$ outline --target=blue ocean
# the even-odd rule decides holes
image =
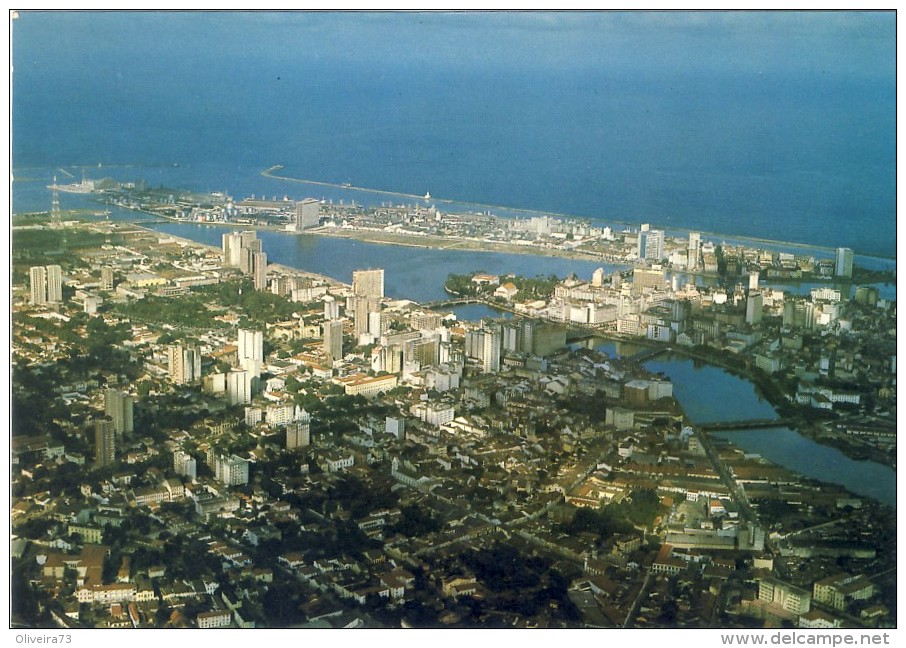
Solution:
[[[631,223],[855,249],[858,254],[896,257],[896,135],[895,13],[645,13],[317,13],[22,12],[13,25],[12,171],[22,178],[85,165],[90,176],[131,176],[207,191],[300,195],[304,188],[259,177],[258,172],[277,163],[294,177],[442,198]]]

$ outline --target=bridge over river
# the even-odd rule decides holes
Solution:
[[[791,422],[786,419],[778,418],[771,418],[769,419],[752,419],[734,420],[701,424],[695,424],[694,427],[704,432],[713,431],[729,431],[790,426]]]
[[[431,310],[446,308],[457,306],[475,304],[486,304],[485,300],[474,298],[457,298],[453,298],[433,301],[420,303],[420,306],[426,309]]]

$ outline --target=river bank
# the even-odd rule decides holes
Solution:
[[[504,213],[499,218],[518,218],[528,216],[547,216],[568,221],[583,222],[604,222],[602,218],[581,215],[514,207],[496,204],[477,203],[464,200],[448,199],[358,186],[347,183],[340,183],[293,177],[276,172],[284,169],[284,165],[275,165],[262,171],[260,176],[279,181],[373,194],[422,201],[428,198],[429,202],[483,210],[492,210]],[[742,236],[702,229],[678,228],[674,226],[649,220],[648,222],[653,229],[662,229],[670,236],[685,238],[692,232],[700,233],[703,239],[717,242],[726,241],[730,243],[787,250],[800,254],[817,253],[817,256],[826,258],[833,257],[837,248],[809,243],[793,242],[754,236]],[[605,222],[626,229],[638,228],[640,223],[611,218],[607,218]],[[865,257],[883,261],[895,261],[894,257],[875,256],[869,255]],[[504,214],[514,214],[510,217]]]
[[[757,394],[766,401],[783,420],[784,425],[816,443],[840,450],[849,458],[859,461],[872,461],[896,469],[895,457],[876,448],[857,443],[840,434],[834,433],[827,428],[835,421],[827,418],[816,420],[813,412],[803,410],[801,406],[793,406],[782,390],[763,372],[745,363],[733,362],[716,354],[703,354],[688,348],[673,345],[664,349],[663,354],[672,354],[719,368],[752,384]]]
[[[316,273],[293,267],[279,263],[268,263],[268,269],[272,269],[286,275],[303,277],[325,282],[332,286],[351,288],[351,284],[347,284],[341,281],[323,274]],[[131,226],[158,236],[163,235],[180,243],[203,249],[211,253],[222,254],[222,249],[216,246],[207,244],[188,238],[179,236],[168,232],[164,233],[152,228],[136,223],[132,223]]]
[[[288,230],[284,227],[253,222],[189,221],[146,210],[132,209],[134,211],[146,214],[169,222],[190,225],[203,225],[232,230],[241,229],[272,232],[288,235],[322,236],[353,240],[384,245],[431,249],[476,252],[494,252],[510,254],[525,254],[583,261],[597,262],[608,265],[616,265],[630,270],[631,264],[605,257],[599,254],[564,249],[551,246],[529,245],[520,245],[508,242],[447,236],[407,234],[357,228],[344,228],[324,226],[300,231]],[[700,276],[719,276],[715,274],[693,273]]]
[[[514,252],[494,249],[486,242],[476,248],[458,247],[455,242],[443,237],[419,237],[418,242],[410,240],[414,237],[383,232],[370,232],[374,237],[367,237],[365,231],[329,228],[298,233],[272,226],[256,225],[255,229],[269,232],[267,248],[273,247],[273,256],[289,263],[272,264],[273,268],[295,274],[305,274],[346,286],[352,271],[363,264],[387,268],[388,288],[394,283],[399,285],[387,293],[399,299],[410,299],[423,303],[437,301],[438,297],[429,295],[431,286],[443,286],[448,272],[489,271],[496,275],[515,271],[514,259],[533,269],[529,274],[539,269],[524,245]],[[887,453],[851,438],[833,428],[834,420],[827,418],[815,420],[815,413],[791,406],[783,387],[773,378],[755,370],[737,356],[726,357],[715,351],[688,349],[674,346],[672,351],[685,354],[690,358],[717,366],[752,383],[761,396],[784,414],[800,434],[819,443],[843,450],[848,456],[858,459],[867,459],[895,467],[895,459]],[[176,223],[178,227],[161,227],[171,236],[179,236],[171,232],[186,227],[207,231],[208,249],[219,252],[219,231],[254,225],[233,223],[192,223],[176,219],[167,219],[167,223]],[[470,255],[458,256],[460,252],[513,254],[513,259],[502,260],[498,267],[490,266],[491,260]],[[590,274],[595,262],[580,258],[569,260],[586,263],[584,270],[576,266],[575,271],[581,275]],[[360,248],[353,241],[379,245],[386,250]],[[547,259],[564,258],[560,250],[548,250]],[[335,240],[338,245],[326,246],[316,240]],[[414,275],[412,270],[415,266],[431,272]],[[402,248],[427,251],[402,254]]]
[[[612,265],[620,265],[629,270],[631,265],[604,258],[598,254],[531,245],[519,245],[511,243],[445,236],[403,234],[372,230],[323,227],[305,232],[310,234],[353,239],[366,242],[389,245],[396,245],[434,249],[458,250],[477,252],[498,252],[514,254],[527,254],[585,261],[595,261]]]
[[[778,418],[773,406],[760,395],[752,382],[721,367],[677,354],[666,357],[647,358],[644,363],[645,369],[667,376],[674,385],[674,395],[686,420],[706,439],[719,439],[734,446],[743,452],[758,455],[764,459],[811,480],[839,485],[856,494],[896,506],[896,470],[884,463],[851,456],[811,434],[795,421],[785,418]],[[739,424],[745,421],[757,421],[759,426],[750,428]]]
[[[181,219],[142,210],[141,212],[169,222],[187,225],[199,225],[233,230],[242,229],[271,232],[288,236],[317,236],[390,246],[459,252],[497,253],[561,259],[610,266],[610,270],[630,271],[634,266],[622,259],[596,253],[565,249],[553,246],[526,245],[497,241],[450,236],[426,235],[357,228],[324,226],[300,231],[287,230],[283,227],[253,222],[228,222],[218,221],[198,222]],[[724,276],[712,272],[680,270],[673,271],[668,267],[667,272],[683,277],[683,281],[693,280],[698,285],[717,285]],[[782,288],[788,286],[793,287],[815,283],[821,285],[835,285],[832,280],[822,280],[819,276],[795,279],[773,278],[767,281],[769,285]]]
[[[322,226],[301,231],[287,230],[285,226],[267,224],[259,221],[204,221],[203,225],[235,229],[253,229],[291,235],[322,236],[392,246],[467,252],[513,254],[562,259],[611,266],[611,270],[631,270],[633,265],[627,258],[627,250],[620,254],[566,248],[555,243],[524,242],[520,243],[459,236],[451,234],[424,234],[420,232],[396,231],[358,227]],[[842,283],[836,278],[810,275],[796,278],[764,278],[766,285],[793,291],[804,285],[850,286],[871,281],[895,282],[895,269],[877,270],[856,265],[855,270],[863,275],[864,282],[857,279]],[[777,250],[798,253],[809,253],[813,256],[832,256],[832,250],[800,244],[760,239],[746,239],[734,237],[720,237],[732,244],[758,247],[762,244],[769,244]],[[692,271],[666,266],[667,274],[679,277],[681,283],[691,282],[697,285],[716,286],[726,282],[745,281],[747,277],[729,277],[716,272],[707,272],[702,269]],[[153,211],[132,209],[169,222],[199,225],[200,221],[189,221]],[[865,258],[875,264],[890,264],[889,259]],[[343,187],[332,183],[297,180],[302,182],[335,187]],[[359,189],[363,191],[382,191]]]

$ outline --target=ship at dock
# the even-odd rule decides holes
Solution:
[[[80,183],[64,184],[58,184],[55,177],[52,185],[48,186],[49,189],[66,193],[87,194],[94,192],[96,188],[96,182],[93,180],[88,180],[84,175]]]

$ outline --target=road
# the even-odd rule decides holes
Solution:
[[[652,573],[649,569],[646,574],[646,576],[639,593],[633,603],[628,610],[626,618],[623,624],[623,628],[629,628],[632,621],[634,619],[643,599],[647,595]]]
[[[699,432],[698,436],[708,458],[714,468],[740,508],[740,512],[746,520],[751,523],[757,523],[758,519],[751,507],[744,491],[739,485],[733,477],[729,468],[720,458],[707,433]]]

